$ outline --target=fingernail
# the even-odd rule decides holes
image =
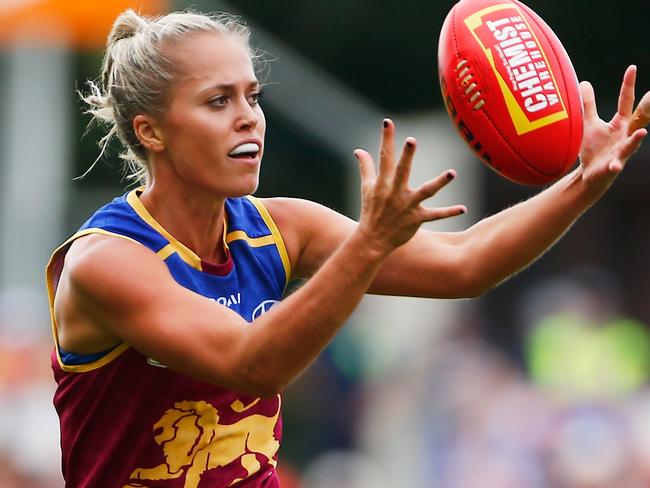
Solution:
[[[383,127],[386,128],[388,127],[388,119],[384,119],[383,122]]]
[[[412,148],[414,147],[414,144],[412,140],[407,139],[406,144],[407,147]]]
[[[448,180],[450,180],[454,179],[455,175],[452,171],[448,171],[446,176]]]
[[[459,216],[460,214],[464,214],[466,213],[466,209],[462,208],[459,211]]]

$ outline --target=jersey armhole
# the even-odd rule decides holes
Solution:
[[[59,246],[53,253],[46,267],[46,282],[47,288],[52,332],[54,344],[54,350],[59,367],[65,372],[84,372],[97,369],[112,361],[129,348],[129,345],[123,342],[102,353],[85,355],[77,355],[74,364],[67,364],[61,353],[68,354],[61,350],[58,338],[58,328],[54,312],[54,300],[58,283],[63,267],[64,257],[72,243],[81,237],[92,234],[99,234],[120,237],[139,244],[136,240],[126,236],[110,232],[100,228],[89,228],[76,233]]]

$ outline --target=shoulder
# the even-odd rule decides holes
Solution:
[[[57,332],[61,347],[69,351],[88,353],[106,349],[120,342],[115,333],[105,326],[112,315],[132,314],[151,301],[153,292],[149,286],[142,286],[142,283],[157,283],[157,291],[164,287],[166,271],[153,252],[133,240],[116,235],[91,233],[77,238],[61,258],[62,262],[61,270],[54,287],[51,303],[57,324]]]
[[[130,289],[131,285],[143,279],[147,280],[166,272],[166,268],[151,250],[130,238],[111,234],[89,234],[74,241],[65,256],[64,271],[62,277],[66,277],[70,285],[70,291],[74,293],[80,293],[88,297],[108,299],[112,296],[123,295],[126,289]],[[140,289],[146,289],[146,287],[132,287]]]
[[[295,198],[279,197],[273,198],[264,198],[260,200],[266,208],[285,238],[290,234],[299,238],[307,238],[319,233],[319,229],[326,233],[330,226],[335,226],[343,222],[352,222],[349,218],[321,204],[308,200]]]
[[[316,202],[295,198],[278,197],[260,199],[275,222],[285,242],[295,277],[302,277],[311,275],[334,250],[351,231],[356,224],[353,220],[336,211]]]
[[[127,236],[117,234],[97,232],[82,236],[72,242],[66,256],[66,267],[71,267],[90,264],[89,263],[107,258],[124,258],[128,259],[132,254],[139,254],[144,253],[153,255],[153,253],[144,246]]]
[[[333,210],[319,203],[304,199],[284,197],[274,197],[272,198],[262,198],[258,199],[268,210],[271,215],[277,223],[288,224],[295,219],[296,216],[310,217],[308,216],[341,215]]]

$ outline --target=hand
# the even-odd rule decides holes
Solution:
[[[359,161],[362,187],[362,208],[359,227],[370,245],[374,245],[382,252],[386,254],[408,241],[424,222],[447,218],[465,213],[467,209],[461,205],[439,208],[427,208],[420,204],[435,194],[456,176],[455,170],[447,170],[437,177],[414,189],[409,188],[408,183],[417,141],[412,137],[407,138],[398,162],[395,162],[394,134],[396,130],[391,119],[384,119],[380,152],[379,171],[377,175],[372,157],[367,151],[357,149],[354,153]]]
[[[633,116],[636,75],[636,66],[629,66],[625,73],[618,101],[618,109],[611,121],[607,123],[599,118],[597,111],[593,87],[589,82],[582,82],[580,86],[584,108],[584,133],[580,155],[582,178],[589,186],[601,193],[607,189],[624,168],[627,161],[639,147],[647,132],[643,127],[648,123],[648,105],[650,99],[647,93],[638,109]]]
[[[646,92],[646,93],[642,98],[632,116],[628,129],[628,134],[630,135],[638,129],[643,128],[650,123],[650,92]]]

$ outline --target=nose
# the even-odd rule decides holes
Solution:
[[[255,128],[259,122],[260,116],[258,112],[255,108],[256,107],[251,105],[245,96],[239,103],[239,108],[236,121],[236,130],[249,130]]]

